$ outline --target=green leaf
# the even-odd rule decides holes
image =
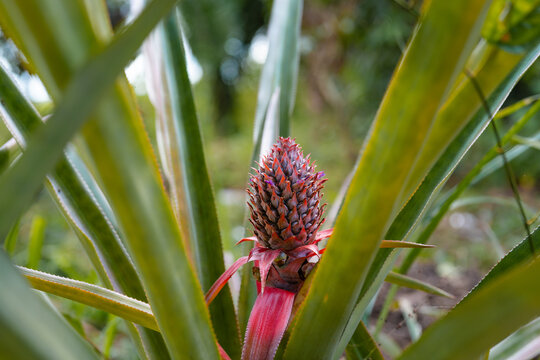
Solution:
[[[73,229],[100,278],[105,286],[142,301],[146,301],[146,295],[138,276],[115,227],[115,220],[101,190],[80,158],[72,148],[68,148],[53,170],[48,174],[46,183],[48,191]],[[0,116],[18,143],[24,148],[34,132],[41,124],[41,119],[37,111],[18,89],[14,81],[0,65],[0,96],[2,100]],[[128,330],[140,349],[142,358],[147,356],[143,348],[149,349],[150,353],[167,353],[165,345],[159,334],[142,328],[137,330],[132,324],[128,324]]]
[[[390,251],[387,249],[378,252],[373,263],[373,267],[380,269],[380,271],[368,273],[358,301],[350,317],[347,325],[342,335],[338,346],[334,354],[333,359],[339,359],[363,318],[373,297],[375,297],[386,277],[393,267],[398,254],[398,251]]]
[[[4,249],[8,255],[12,255],[14,252],[20,229],[20,220],[18,220],[13,226],[7,236],[4,243]]]
[[[98,359],[97,355],[92,349],[77,333],[73,331],[59,315],[52,310],[50,306],[32,292],[24,280],[10,262],[5,253],[0,249],[0,279],[3,289],[0,294],[0,346],[3,358],[23,360],[66,360],[79,359],[83,360]]]
[[[15,159],[18,155],[18,147],[15,140],[12,138],[7,141],[7,142],[0,146],[0,174],[9,166],[11,161]],[[0,115],[1,118],[1,112]],[[0,67],[1,69],[1,64]]]
[[[448,178],[470,147],[487,126],[490,120],[481,105],[480,99],[467,79],[449,98],[437,116],[437,123],[442,129],[446,126],[458,130],[453,124],[455,119],[469,118],[466,126],[448,143],[448,139],[444,139],[444,132],[438,132],[439,136],[430,136],[429,141],[432,145],[429,151],[435,151],[441,144],[449,144],[425,177],[423,181],[394,220],[387,234],[387,238],[401,239],[408,235],[423,213],[433,195],[440,190]],[[512,55],[497,49],[487,48],[486,53],[487,58],[480,70],[475,70],[475,78],[482,88],[484,94],[490,94],[487,99],[493,114],[500,108],[510,92],[527,69],[533,64],[540,54],[540,42],[536,47],[523,56]]]
[[[171,167],[173,175],[184,187],[173,190],[177,195],[176,202],[184,202],[187,206],[186,215],[190,225],[189,237],[190,244],[185,246],[191,250],[198,276],[205,293],[225,270],[220,232],[214,196],[206,164],[200,128],[186,65],[186,60],[182,40],[182,33],[178,14],[172,13],[158,29],[158,35],[161,39],[163,58],[163,76],[166,80],[166,92],[171,115],[165,125],[168,143],[175,147],[171,150],[172,159],[178,159]],[[241,356],[241,343],[230,289],[227,285],[214,300],[209,308],[214,330],[220,344],[233,359]],[[170,186],[176,187],[179,182],[173,181]]]
[[[407,188],[415,193],[393,222],[387,236],[394,238],[402,238],[412,229],[431,197],[441,189],[449,175],[457,165],[471,145],[487,126],[490,120],[482,106],[481,101],[470,81],[466,80],[455,89],[439,112],[434,127],[427,140],[425,150],[415,165],[414,173],[424,178],[421,185],[410,181]],[[538,49],[522,57],[507,53],[501,50],[489,48],[485,50],[487,58],[480,69],[474,72],[475,78],[488,98],[488,102],[493,113],[501,106],[515,84],[538,56]],[[426,158],[430,153],[437,154],[435,163],[426,162]],[[429,167],[424,166],[429,163]]]
[[[429,204],[434,194],[437,194],[470,147],[489,123],[489,119],[484,109],[480,108],[447,148],[429,172],[413,195],[394,220],[386,236],[393,238],[405,238],[409,236]],[[505,75],[504,79],[499,83],[487,101],[493,112],[500,107],[514,86],[524,73],[534,62],[540,54],[540,42],[536,47],[523,56],[506,76],[506,69],[508,65],[514,64],[516,57],[498,50],[494,53],[490,52],[482,70],[476,76],[477,81],[483,85],[493,83],[493,78]],[[477,93],[470,93],[471,89],[467,87],[463,87],[461,92],[451,97],[449,101],[438,116],[443,122],[451,122],[454,116],[458,117],[473,116],[463,111],[463,107],[469,108],[473,97],[477,103],[479,99]],[[510,157],[524,150],[519,150],[506,154]],[[393,299],[389,297],[383,309],[387,308]],[[379,324],[384,321],[385,312],[382,311]],[[411,259],[407,259],[401,267],[410,266],[405,264]],[[378,268],[372,267],[371,272],[377,272]],[[460,99],[465,99],[465,107]],[[417,255],[419,251],[413,250],[412,252]],[[390,294],[396,291],[395,286]],[[488,80],[487,84],[482,79]]]
[[[495,0],[488,13],[482,33],[483,37],[490,42],[497,44],[510,51],[521,51],[540,40],[540,1],[536,0]]]
[[[530,250],[528,239],[525,238],[501,259],[488,273],[462,300],[463,301],[480,289],[512,269],[526,262],[534,257]],[[538,227],[531,233],[531,239],[535,247],[538,247],[540,243],[540,231]]]
[[[117,333],[117,329],[119,322],[119,318],[115,316],[110,315],[109,320],[106,327],[104,331],[103,350],[103,354],[106,358],[110,358],[110,354],[111,350],[115,337]]]
[[[303,4],[303,0],[275,0],[272,6],[272,11],[268,28],[269,52],[262,72],[258,95],[254,129],[255,129],[254,137],[255,149],[259,148],[265,121],[272,96],[275,92],[279,91],[279,135],[285,137],[290,136],[290,117],[294,106],[299,60],[299,43]]]
[[[428,242],[432,234],[444,216],[461,194],[473,183],[486,176],[485,168],[491,164],[497,158],[499,154],[497,145],[488,152],[462,180],[457,186],[450,190],[433,206],[433,210],[424,220],[424,227],[415,238],[415,242],[424,243]],[[438,187],[442,186],[446,181],[447,176],[443,178],[443,174],[447,171],[451,171],[457,165],[457,161],[452,161],[452,152],[447,151],[432,170],[428,176],[428,180],[423,183],[417,193],[412,198],[411,203],[428,194],[428,188],[426,184],[435,184],[437,179],[442,179]],[[502,139],[502,143],[505,144],[530,121],[540,109],[540,102],[537,101],[526,113],[519,121],[515,123]],[[392,286],[388,293],[377,323],[377,329],[380,330],[385,320],[397,290],[397,286]],[[421,249],[413,249],[407,255],[397,271],[402,274],[406,274],[420,253]],[[461,158],[467,142],[461,142],[463,138],[470,135],[462,132],[449,149],[457,152]],[[524,150],[512,149],[507,155],[510,160]],[[413,207],[408,203],[405,209],[409,207],[408,211],[412,211]],[[502,162],[498,162],[498,167],[502,167]],[[494,171],[493,165],[491,170]]]
[[[540,257],[528,263],[521,265],[502,275],[460,303],[444,317],[430,326],[418,342],[412,344],[398,359],[401,360],[429,358],[434,360],[445,359],[476,359],[500,341],[522,326],[526,324],[540,315],[540,287],[530,285],[536,282],[540,271]]]
[[[160,331],[158,327],[149,305],[145,303],[108,289],[91,284],[38,271],[22,267],[18,268],[27,279],[32,287],[38,290],[51,294],[63,297],[107,312],[156,331]]]
[[[91,61],[79,72],[67,87],[64,98],[46,124],[37,129],[23,156],[10,170],[0,177],[0,207],[5,208],[9,207],[11,211],[4,214],[0,220],[0,237],[4,237],[12,224],[19,217],[29,204],[44,178],[46,173],[51,170],[61,155],[62,149],[87,119],[96,104],[103,97],[103,92],[111,86],[118,74],[131,58],[144,38],[163,15],[171,8],[175,1],[171,0],[155,1],[147,7],[147,11],[131,25],[129,30],[123,32],[104,50],[102,54]],[[13,13],[18,5],[7,0],[3,0],[0,4],[4,14]],[[3,16],[2,22],[7,21],[8,16]],[[29,172],[34,176],[28,177]]]
[[[535,102],[540,98],[540,95],[534,95],[525,98],[514,103],[506,107],[499,110],[495,115],[495,119],[501,119],[509,116]]]
[[[304,304],[300,310],[285,353],[285,358],[292,359],[332,357],[362,289],[367,273],[390,222],[402,205],[402,199],[411,195],[404,193],[406,180],[410,178],[410,170],[422,149],[424,139],[434,121],[437,111],[448,94],[478,38],[479,27],[482,22],[487,3],[481,1],[431,1],[390,83],[363,151],[342,209],[337,219],[333,237],[314,277],[313,284]]]
[[[447,292],[435,286],[417,279],[398,273],[394,272],[390,272],[386,277],[385,281],[396,285],[426,292],[432,294],[449,298],[454,298],[454,296]]]
[[[486,126],[489,120],[484,109],[480,108],[467,125],[452,142],[430,171],[414,194],[394,220],[386,235],[387,238],[407,238],[418,221],[422,216],[431,199],[442,187],[463,156]],[[488,102],[493,110],[500,107],[518,80],[537,58],[540,53],[540,44],[523,57],[508,74],[489,98]],[[493,61],[491,66],[489,61],[484,64],[483,71],[476,76],[485,79],[506,74],[505,67],[515,63],[515,57],[499,51],[495,53],[495,58],[502,56],[502,63],[507,65],[500,67],[501,60]],[[344,347],[348,338],[353,332],[361,318],[366,305],[363,297],[368,296],[363,290],[357,305],[340,342],[340,349]],[[450,114],[455,111],[456,116],[466,116],[458,99],[467,98],[463,95],[450,96],[451,102],[445,105],[445,111],[437,116],[444,116],[450,121]],[[366,280],[367,283],[383,270],[381,266],[389,262],[384,260],[389,254],[381,249],[371,267]],[[390,305],[397,290],[397,286],[392,286],[386,300],[378,322],[378,329],[384,321],[385,314]],[[501,167],[498,163],[494,164],[494,159],[479,176],[485,176],[496,167]],[[516,149],[506,154],[510,159],[523,152],[524,148]],[[378,288],[385,278],[379,276],[378,283],[371,286]],[[502,67],[503,72],[499,74]],[[390,271],[391,267],[386,272]]]
[[[481,180],[485,178],[503,166],[502,158],[496,157],[484,166],[482,170],[478,175],[473,181],[472,184],[476,184]],[[506,158],[510,161],[520,156],[524,153],[531,149],[529,146],[523,145],[517,145],[512,148],[506,152]],[[538,132],[529,138],[536,140],[540,140],[540,132]]]
[[[538,150],[540,150],[540,141],[531,138],[523,137],[516,135],[511,139],[516,143],[525,145],[531,148]]]
[[[346,349],[346,360],[385,360],[379,349],[376,343],[373,339],[362,321],[360,323],[351,340]]]
[[[41,257],[41,252],[45,235],[45,231],[46,223],[45,219],[39,215],[36,215],[32,220],[29,237],[28,252],[27,267],[32,268],[37,268]]]
[[[132,56],[144,38],[160,19],[167,14],[175,2],[171,0],[151,1],[141,15],[128,27],[117,35],[100,56],[93,55],[98,47],[109,39],[103,37],[106,32],[99,24],[107,24],[107,11],[87,13],[69,2],[59,4],[55,1],[34,1],[32,5],[0,2],[2,21],[12,21],[10,34],[16,33],[17,25],[22,29],[16,44],[26,43],[22,48],[56,101],[64,94],[63,100],[45,126],[47,136],[54,137],[54,145],[61,148],[82,122],[81,117],[93,110],[96,117],[85,126],[84,136],[102,183],[143,283],[153,310],[172,357],[218,358],[218,353],[202,291],[183,248],[178,228],[160,179],[149,142],[125,77],[121,78],[98,106],[93,106],[107,83],[111,83],[115,76]],[[75,12],[69,23],[52,37],[36,28],[58,28],[58,14],[70,10]],[[31,152],[32,144],[41,142],[43,137],[38,131],[24,156]],[[77,71],[92,55],[92,60],[82,70]],[[60,135],[53,128],[63,124]],[[67,120],[68,127],[62,122],[54,119]],[[72,76],[74,85],[67,85]],[[62,37],[71,38],[63,44]],[[48,41],[34,42],[45,37]],[[64,51],[73,45],[72,51]],[[47,156],[51,158],[49,146]]]
[[[540,318],[538,318],[521,328],[502,341],[491,349],[489,355],[489,360],[504,360],[509,359],[518,354],[524,354],[521,356],[533,356],[537,355],[538,349],[538,336],[540,333]],[[532,353],[527,354],[526,349],[532,347]]]
[[[426,225],[415,240],[419,243],[426,243],[443,217],[451,207],[451,206],[468,187],[472,183],[474,183],[486,165],[499,156],[498,146],[494,146],[475,166],[462,180],[456,187],[448,191],[435,207],[433,212],[426,220]],[[502,144],[508,143],[516,133],[520,131],[540,110],[540,101],[537,101],[526,113],[519,121],[514,124],[501,140]],[[401,273],[406,273],[418,255],[420,249],[410,251],[402,264],[399,271]]]

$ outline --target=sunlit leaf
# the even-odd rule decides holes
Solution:
[[[55,295],[79,302],[92,307],[105,311],[154,330],[159,332],[159,330],[149,305],[145,303],[110,290],[91,284],[46,273],[39,271],[21,267],[19,269],[29,282],[33,288]]]
[[[29,237],[27,267],[32,268],[37,268],[41,257],[41,253],[43,245],[45,235],[45,231],[46,223],[45,219],[39,215],[36,215],[32,220]]]
[[[495,0],[489,12],[483,29],[482,34],[488,41],[492,42],[512,51],[521,51],[535,44],[540,39],[540,1],[536,0]]]

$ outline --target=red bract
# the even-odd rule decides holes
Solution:
[[[268,288],[265,293],[258,296],[251,313],[247,328],[242,355],[242,359],[273,359],[282,337],[288,324],[295,297],[295,293],[276,288]]]

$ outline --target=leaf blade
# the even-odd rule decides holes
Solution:
[[[18,268],[27,279],[32,287],[38,290],[79,302],[84,304],[110,313],[153,330],[159,331],[158,327],[149,305],[143,302],[105,288],[75,280],[54,275],[22,267]]]
[[[332,357],[362,288],[366,273],[386,230],[387,223],[400,205],[400,199],[403,195],[404,181],[409,177],[408,167],[412,165],[422,147],[423,138],[428,131],[439,107],[471,50],[472,42],[476,38],[485,8],[485,2],[456,2],[432,1],[391,82],[380,108],[336,224],[333,237],[314,277],[313,285],[300,312],[285,353],[285,359],[296,359],[320,357]],[[415,97],[424,90],[434,102],[420,106],[425,97]],[[467,14],[466,18],[448,17],[449,13]],[[445,32],[446,27],[461,31]],[[361,242],[350,241],[351,238],[362,238]],[[351,274],[350,268],[354,262],[355,274]],[[373,208],[377,208],[377,218],[373,217]],[[440,53],[453,55],[442,59]],[[393,144],[391,149],[387,146],[389,139]],[[409,92],[413,83],[416,92]],[[396,165],[394,159],[399,157],[401,161]],[[336,277],[340,279],[338,287],[335,281]],[[391,119],[400,118],[398,124]],[[359,224],[358,218],[364,219]]]
[[[54,168],[47,176],[46,186],[49,193],[74,231],[101,280],[105,286],[142,301],[146,301],[146,295],[132,262],[121,240],[107,202],[101,190],[85,165],[72,148],[68,148]],[[30,101],[23,96],[15,83],[4,68],[0,65],[0,95],[3,101],[0,107],[0,117],[21,147],[25,148],[32,135],[42,124],[41,117]],[[141,357],[145,358],[154,354],[164,354],[159,356],[168,357],[164,342],[158,333],[141,328],[137,330],[132,324],[128,324],[129,333],[138,346]]]
[[[540,300],[540,288],[529,285],[536,280],[540,267],[540,259],[538,258],[528,263],[518,267],[500,277],[457,306],[444,317],[429,327],[418,341],[405,350],[399,359],[404,360],[428,357],[435,360],[442,359],[475,359],[498,342],[519,328],[540,315],[540,308],[537,304]],[[521,296],[514,296],[517,292]],[[445,346],[441,347],[442,342]]]
[[[363,322],[360,323],[351,340],[346,349],[346,360],[363,360],[367,359],[376,360],[385,360],[381,352],[376,343],[367,329]]]
[[[384,280],[388,282],[400,286],[422,291],[428,293],[444,297],[450,298],[454,298],[454,296],[447,292],[435,286],[417,279],[395,272],[390,272]]]
[[[26,40],[26,51],[33,51],[26,58],[36,59],[37,70],[52,96],[57,100],[63,95],[61,89],[65,89],[62,104],[42,129],[46,134],[34,137],[34,145],[37,140],[47,142],[54,137],[55,145],[60,149],[92,110],[96,116],[84,129],[84,135],[99,172],[102,182],[141,277],[157,320],[172,357],[218,358],[218,351],[200,286],[195,277],[180,240],[180,234],[162,185],[150,146],[126,80],[122,77],[108,93],[108,97],[95,108],[91,106],[98,101],[103,86],[112,84],[114,77],[131,57],[147,34],[162,17],[167,14],[176,2],[172,0],[153,0],[126,30],[118,34],[104,50],[105,56],[96,56],[75,76],[71,86],[65,85],[77,70],[77,57],[87,60],[98,45],[107,41],[102,32],[95,31],[96,23],[90,24],[91,31],[79,28],[73,32],[72,26],[85,28],[90,22],[90,15],[77,9],[81,22],[70,22],[68,29],[49,41],[57,47],[41,49],[32,47],[34,38],[39,38],[45,35],[38,32],[18,41]],[[34,1],[35,8],[4,0],[0,6],[9,5],[8,11],[2,11],[1,15],[13,13],[17,15],[16,19],[29,25],[25,30],[31,29],[38,23],[56,24],[57,16],[49,11],[40,12],[35,10],[45,6],[55,7],[55,2]],[[57,42],[63,36],[71,37],[82,36],[75,42],[80,53],[64,53],[58,50],[64,47]],[[107,23],[106,12],[92,14],[94,22]],[[68,119],[69,126],[63,126],[63,138],[58,137],[54,126],[62,126],[63,120]],[[53,164],[59,154],[51,154],[49,148],[48,161]],[[50,167],[42,161],[40,165],[44,174]],[[37,158],[39,147],[35,144],[33,152]],[[56,63],[67,63],[66,68],[59,67]],[[23,17],[19,14],[27,14],[31,24]],[[171,296],[160,296],[168,291]],[[76,6],[69,2],[69,8]],[[76,101],[83,101],[83,106]],[[26,154],[32,149],[30,145]]]
[[[10,291],[0,291],[0,331],[2,335],[0,339],[0,347],[2,351],[2,355],[8,358],[26,360],[34,359],[63,360],[74,359],[97,360],[98,356],[86,342],[66,324],[64,320],[52,311],[50,307],[33,293],[20,275],[12,265],[4,252],[0,249],[0,280],[3,286]]]
[[[182,177],[183,189],[176,189],[177,193],[182,193],[187,205],[187,214],[190,225],[190,247],[193,254],[195,266],[203,291],[207,291],[225,270],[221,237],[213,191],[206,164],[201,131],[188,75],[185,55],[182,40],[182,31],[179,20],[179,14],[174,13],[164,20],[163,28],[158,28],[162,37],[164,68],[172,117],[168,127],[172,132],[169,137],[170,142],[176,145],[182,171],[176,170],[175,177]],[[231,357],[236,358],[240,355],[241,343],[231,293],[227,284],[209,307],[214,330],[220,344]]]

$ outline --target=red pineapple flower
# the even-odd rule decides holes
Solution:
[[[296,293],[322,253],[316,244],[323,239],[330,237],[332,230],[318,231],[323,222],[322,215],[325,204],[320,206],[323,185],[327,179],[323,179],[324,173],[315,171],[315,167],[297,144],[291,138],[280,138],[267,155],[263,157],[260,166],[251,177],[248,204],[251,214],[250,221],[254,228],[255,236],[243,239],[238,242],[255,241],[256,245],[247,256],[240,258],[219,278],[206,295],[207,302],[212,301],[232,275],[243,265],[250,261],[255,261],[254,272],[262,293],[266,285]]]
[[[324,206],[319,206],[322,195],[321,191],[327,179],[322,179],[324,172],[315,172],[309,157],[305,158],[300,147],[291,138],[280,138],[277,144],[273,146],[269,154],[262,159],[260,167],[251,178],[248,192],[250,197],[249,205],[251,214],[250,221],[254,228],[255,235],[259,244],[267,248],[288,251],[306,245],[314,243],[316,234],[323,222],[322,215]]]

